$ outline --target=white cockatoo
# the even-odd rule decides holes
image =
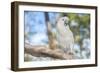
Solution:
[[[56,26],[57,30],[57,38],[59,47],[64,50],[64,52],[68,53],[66,52],[70,53],[68,52],[73,53],[74,39],[73,33],[72,32],[69,27],[69,23],[68,25],[69,21],[69,18],[67,17],[60,17],[57,22]]]

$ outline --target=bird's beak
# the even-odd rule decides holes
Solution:
[[[69,23],[65,21],[65,26],[69,25],[67,24]]]

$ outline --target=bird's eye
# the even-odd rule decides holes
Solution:
[[[62,19],[63,21],[65,20],[63,19]]]

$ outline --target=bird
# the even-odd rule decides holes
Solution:
[[[60,48],[61,49],[66,53],[73,53],[74,42],[74,38],[73,33],[70,28],[69,25],[69,18],[66,16],[62,17],[61,17],[57,20],[56,27],[57,33],[57,37],[58,45]]]

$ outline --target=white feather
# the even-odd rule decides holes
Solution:
[[[57,25],[57,32],[58,30],[57,39],[58,41],[60,46],[61,46],[62,49],[65,49],[63,50],[67,52],[68,51],[72,52],[74,43],[74,39],[73,34],[69,27],[69,25],[65,26],[65,20],[68,24],[69,19],[66,17],[62,17],[58,20]]]

